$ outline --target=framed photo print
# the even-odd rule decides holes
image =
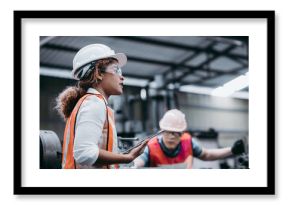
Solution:
[[[14,11],[14,194],[34,194],[149,195],[210,195],[222,194],[273,195],[275,191],[275,11]]]

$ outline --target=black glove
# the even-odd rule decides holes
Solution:
[[[233,145],[231,149],[231,150],[234,155],[237,155],[241,154],[245,152],[245,146],[243,141],[241,140],[237,140]]]

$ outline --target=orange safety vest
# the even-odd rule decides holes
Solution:
[[[98,94],[87,94],[82,97],[81,97],[76,105],[73,110],[70,116],[67,120],[65,130],[64,132],[63,145],[62,165],[63,169],[76,169],[77,167],[74,158],[73,154],[73,150],[75,134],[75,129],[76,117],[80,107],[84,100],[89,96],[94,95],[101,99],[105,101],[102,95]],[[108,127],[107,134],[107,143],[105,149],[108,151],[112,152],[113,148],[113,128],[109,120],[109,116],[113,119],[113,111],[106,106],[107,120]],[[109,166],[105,166],[107,167],[101,167],[104,168],[109,168]]]
[[[162,149],[158,141],[158,137],[155,137],[148,142],[149,154],[149,163],[150,167],[158,167],[158,165],[168,165],[172,164],[185,163],[187,164],[187,168],[192,168],[193,161],[192,140],[190,134],[186,133],[182,133],[184,134],[181,136],[181,140],[180,142],[181,148],[178,154],[174,157],[170,157],[165,154]]]

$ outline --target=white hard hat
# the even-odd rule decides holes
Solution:
[[[176,109],[173,109],[166,112],[161,120],[160,119],[159,125],[161,129],[162,130],[176,132],[182,132],[186,130],[187,126],[185,115],[180,111]]]
[[[88,75],[91,70],[87,71],[92,68],[91,62],[95,61],[100,60],[100,59],[113,58],[117,60],[120,67],[124,66],[127,62],[127,58],[125,54],[123,53],[117,53],[109,47],[105,45],[101,44],[92,44],[84,47],[78,51],[73,60],[73,68],[72,73],[73,77],[77,80],[81,80],[83,77]]]

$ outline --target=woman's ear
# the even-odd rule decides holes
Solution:
[[[98,68],[96,71],[96,77],[100,82],[103,78],[103,74]]]

